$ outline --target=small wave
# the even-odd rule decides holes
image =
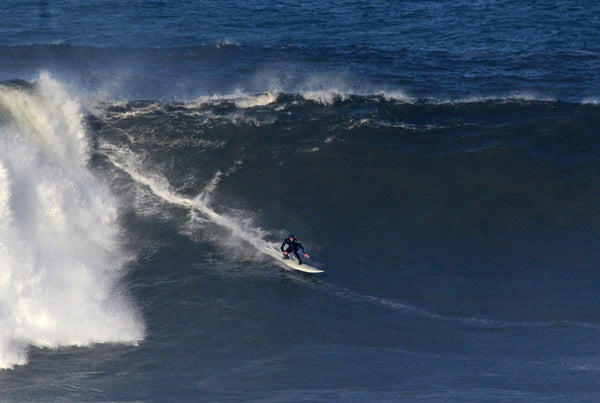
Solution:
[[[524,101],[531,102],[556,102],[555,98],[528,92],[515,92],[502,95],[474,95],[456,99],[446,98],[429,98],[421,100],[421,102],[437,105],[442,105],[449,104],[453,105],[468,104],[476,104],[494,102],[520,102]]]
[[[260,94],[246,94],[239,90],[238,90],[231,94],[222,95],[200,96],[197,100],[185,103],[184,105],[188,108],[197,108],[205,105],[218,104],[224,102],[233,103],[236,107],[241,109],[252,108],[260,106],[264,106],[275,103],[277,101],[279,94],[275,92],[267,92]]]
[[[480,96],[476,95],[457,99],[445,98],[413,98],[401,90],[380,90],[372,92],[357,92],[332,89],[292,92],[281,92],[276,90],[254,93],[237,90],[231,93],[206,95],[199,96],[192,100],[171,102],[149,101],[127,101],[101,102],[99,109],[104,109],[106,119],[134,118],[165,113],[176,113],[183,110],[189,115],[193,114],[209,119],[227,118],[241,124],[248,123],[258,125],[273,123],[273,119],[264,114],[259,119],[251,114],[256,110],[286,113],[295,109],[313,105],[328,107],[349,106],[356,105],[356,111],[376,110],[381,107],[408,106],[449,106],[458,105],[462,107],[470,105],[524,103],[549,103],[560,102],[554,98],[525,92],[518,92],[501,95]],[[581,104],[598,105],[599,98],[589,97],[582,100]],[[350,114],[353,109],[346,109]]]
[[[189,107],[200,107],[206,105],[224,103],[233,103],[237,107],[241,109],[259,107],[281,103],[285,98],[299,99],[313,102],[324,105],[332,105],[336,103],[349,101],[352,98],[373,99],[375,100],[382,99],[388,102],[412,103],[417,101],[401,90],[379,90],[371,93],[350,91],[333,88],[331,89],[323,89],[307,90],[295,92],[285,92],[275,89],[271,89],[261,93],[248,93],[238,89],[232,93],[199,96],[196,100],[189,101],[183,103]]]
[[[316,91],[307,91],[299,94],[302,98],[306,100],[311,101],[325,105],[331,105],[337,102],[343,102],[348,98],[348,94],[343,93],[335,90],[320,90]]]
[[[582,100],[582,104],[587,105],[600,105],[600,98],[598,97],[587,97],[589,98],[585,98]]]
[[[237,48],[241,47],[241,44],[237,42],[228,40],[223,40],[215,43],[215,46],[220,49],[221,48],[229,47],[233,47]]]
[[[209,126],[216,122],[221,121],[239,126],[244,125],[261,126],[273,123],[276,119],[271,116],[257,116],[249,113],[245,113],[245,109],[250,109],[256,106],[269,105],[272,94],[263,96],[249,97],[244,99],[218,96],[213,96],[188,102],[163,103],[151,101],[119,102],[103,102],[94,107],[98,116],[107,122],[117,122],[123,120],[154,117],[158,119],[170,116],[183,116],[196,119],[195,123],[201,126]],[[185,139],[167,140],[171,146],[176,142],[197,142],[210,147],[210,143],[204,140]],[[223,142],[217,141],[215,146],[220,147]],[[230,104],[236,107],[226,107]]]

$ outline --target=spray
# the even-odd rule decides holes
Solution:
[[[125,261],[124,253],[120,250],[117,203],[108,190],[86,167],[90,153],[80,106],[59,83],[46,74],[42,74],[35,85],[0,84],[0,369],[27,363],[27,348],[31,345],[41,347],[81,346],[109,342],[138,343],[144,336],[144,325],[132,304],[119,287]]]

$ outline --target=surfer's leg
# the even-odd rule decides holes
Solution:
[[[294,249],[294,254],[298,260],[298,262],[301,266],[302,262],[302,261],[297,251],[295,250]]]

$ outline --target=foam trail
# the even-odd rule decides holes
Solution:
[[[136,343],[144,337],[144,326],[136,311],[118,286],[125,258],[119,247],[116,203],[106,187],[87,170],[89,151],[79,105],[60,85],[46,74],[42,74],[35,86],[0,84],[0,368],[8,368],[27,362],[27,349],[29,345],[49,348],[107,342]]]
[[[100,147],[112,164],[127,174],[136,182],[147,187],[154,195],[166,202],[183,207],[195,212],[200,212],[208,221],[228,230],[232,237],[243,239],[261,253],[275,256],[272,252],[271,244],[264,239],[265,233],[258,228],[251,227],[248,223],[230,216],[216,212],[210,205],[210,195],[223,177],[228,175],[235,170],[241,161],[225,172],[218,171],[201,192],[195,197],[185,197],[173,191],[165,177],[158,173],[151,173],[146,170],[140,157],[128,150],[105,143]]]

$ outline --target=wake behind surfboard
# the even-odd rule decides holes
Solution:
[[[301,265],[295,260],[291,258],[289,259],[284,259],[277,245],[271,245],[266,248],[264,252],[275,259],[286,268],[288,267],[296,270],[308,273],[320,273],[324,272],[324,271],[306,264],[304,263]]]

